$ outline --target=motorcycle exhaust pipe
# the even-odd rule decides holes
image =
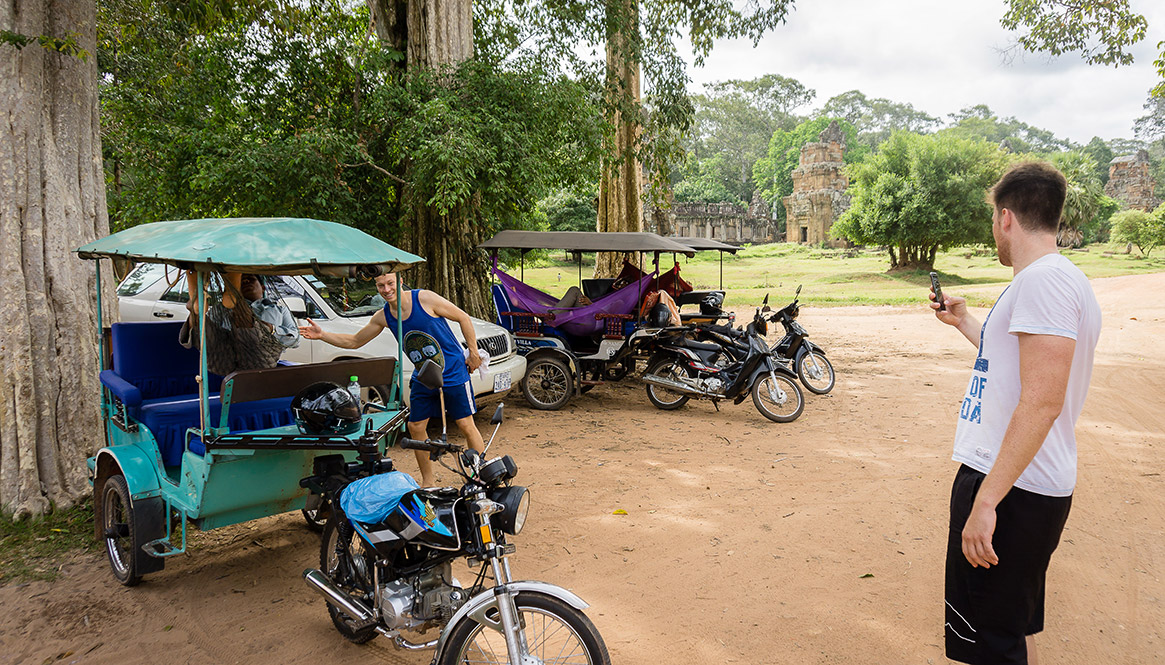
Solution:
[[[353,619],[363,623],[372,623],[376,618],[374,612],[360,601],[346,594],[332,583],[320,570],[308,568],[304,571],[303,576],[306,583],[324,597],[326,601],[333,605]]]
[[[647,374],[642,377],[643,382],[659,387],[665,388],[690,395],[710,398],[721,397],[713,393],[699,389],[684,383],[656,375]]]

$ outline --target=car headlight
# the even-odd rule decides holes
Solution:
[[[519,534],[523,527],[529,510],[530,500],[530,493],[526,487],[516,486],[495,489],[491,494],[490,498],[504,507],[502,511],[495,516],[493,524],[504,532],[513,535]]]

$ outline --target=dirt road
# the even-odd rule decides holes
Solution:
[[[955,416],[974,354],[972,347],[922,308],[805,309],[801,320],[834,361],[839,374],[837,389],[827,397],[809,395],[805,414],[792,424],[769,424],[752,407],[695,403],[673,414],[653,409],[636,381],[599,387],[558,412],[534,412],[515,394],[496,449],[518,459],[520,481],[532,487],[534,506],[514,560],[515,575],[560,584],[584,597],[616,663],[692,664],[703,663],[942,663],[942,566]],[[303,569],[318,563],[318,538],[293,513],[199,535],[188,556],[178,557],[136,589],[116,585],[103,558],[88,556],[70,563],[58,581],[0,588],[0,663],[428,663],[426,655],[396,652],[384,639],[356,647],[338,637],[319,598],[299,579]],[[1047,663],[1157,663],[1165,661],[1165,362],[1165,274],[1095,280],[1105,318],[1091,391],[1079,424],[1080,478],[1064,538],[1050,570],[1047,627],[1037,641]],[[464,580],[470,572],[459,562],[454,572]]]

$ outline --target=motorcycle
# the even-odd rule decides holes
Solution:
[[[792,370],[777,360],[765,342],[767,320],[759,307],[743,333],[743,343],[747,349],[740,358],[720,344],[701,342],[692,338],[695,328],[684,326],[667,329],[662,332],[656,343],[656,352],[649,361],[643,378],[649,400],[658,408],[664,410],[678,409],[692,398],[711,400],[718,410],[720,400],[729,399],[738,405],[751,395],[755,406],[762,415],[775,422],[791,422],[801,415],[804,407],[804,399]]]
[[[419,488],[407,474],[392,471],[392,461],[362,450],[360,461],[346,462],[340,454],[317,458],[313,475],[300,484],[327,497],[332,511],[322,533],[320,569],[306,569],[303,575],[307,584],[325,598],[331,619],[342,636],[355,643],[365,643],[380,634],[391,638],[396,647],[408,650],[435,649],[433,665],[476,663],[578,663],[610,665],[609,653],[597,629],[582,611],[589,605],[568,590],[542,582],[513,580],[508,557],[516,551],[508,539],[521,533],[529,510],[530,491],[512,483],[518,467],[509,455],[486,460],[485,454],[446,442],[444,434],[437,440],[400,439],[401,448],[424,451],[463,480],[462,487]],[[474,583],[464,587],[453,575],[452,562],[459,557],[479,566]],[[440,369],[428,360],[417,373],[422,384],[440,386]],[[402,631],[424,632],[439,629],[438,639],[423,643],[413,643],[401,635]],[[495,428],[486,447],[487,452],[504,418],[501,404],[490,421]],[[447,454],[456,459],[456,469],[443,460]]]
[[[793,302],[769,316],[768,321],[781,323],[786,334],[772,346],[772,350],[779,359],[790,364],[800,381],[807,389],[816,394],[828,394],[835,386],[835,372],[823,349],[807,339],[809,334],[804,327],[795,320],[800,312],[798,298],[802,287],[798,286]],[[747,334],[728,325],[702,325],[697,327],[695,335],[698,340],[718,344],[730,355],[738,360],[745,357],[748,351]],[[767,294],[763,302],[762,313],[770,311]]]
[[[799,284],[795,294],[794,301],[772,315],[771,319],[782,324],[786,334],[771,348],[778,356],[791,362],[801,383],[810,391],[817,394],[828,394],[835,386],[835,374],[833,366],[825,356],[825,350],[808,340],[808,333],[804,327],[795,320],[799,313],[798,298],[802,288]]]

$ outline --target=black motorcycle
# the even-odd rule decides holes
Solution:
[[[740,359],[719,344],[701,342],[692,338],[696,329],[688,326],[666,329],[657,340],[654,354],[643,377],[649,401],[660,410],[678,409],[693,397],[710,400],[718,407],[719,401],[729,399],[738,405],[751,395],[758,412],[774,422],[792,422],[803,412],[804,399],[791,370],[776,359],[764,340],[767,329],[767,320],[758,307],[754,317],[743,332],[747,350]]]
[[[337,630],[351,642],[364,643],[381,634],[392,639],[397,647],[409,650],[435,649],[433,665],[477,663],[571,663],[609,665],[610,659],[600,633],[582,611],[589,606],[571,591],[539,581],[513,581],[508,557],[516,551],[508,538],[520,533],[526,520],[530,495],[527,488],[511,484],[518,467],[509,455],[488,460],[476,451],[446,442],[443,435],[439,440],[400,439],[401,448],[425,451],[463,480],[462,487],[420,488],[402,472],[392,472],[392,460],[380,459],[375,447],[360,450],[360,461],[346,462],[340,454],[317,457],[313,474],[300,484],[327,497],[332,512],[323,530],[320,569],[305,570],[304,580],[327,600],[329,613]],[[465,586],[453,576],[452,562],[460,557],[479,567],[473,583]],[[413,643],[400,635],[402,631],[421,632],[438,629],[438,638],[424,643]],[[503,408],[499,406],[491,422],[495,425],[491,445],[502,421]],[[453,455],[457,469],[444,462],[445,455]],[[422,366],[418,379],[433,381]]]
[[[802,383],[810,391],[817,394],[825,394],[831,391],[835,384],[834,370],[823,349],[807,339],[809,334],[801,324],[795,321],[799,313],[798,297],[801,290],[799,285],[793,302],[766,318],[769,322],[781,322],[786,334],[772,346],[772,350],[779,360],[789,363]],[[732,359],[740,360],[747,356],[749,348],[746,332],[729,326],[731,325],[697,325],[693,335],[698,341],[720,345]],[[767,304],[769,298],[766,294],[761,314],[771,311]]]
[[[825,356],[825,350],[808,340],[808,333],[804,327],[795,320],[799,313],[798,299],[801,289],[800,284],[796,291],[794,301],[773,314],[770,320],[781,323],[785,330],[785,335],[771,348],[778,356],[791,362],[800,381],[812,392],[818,394],[830,393],[835,384],[835,374],[831,363]]]

